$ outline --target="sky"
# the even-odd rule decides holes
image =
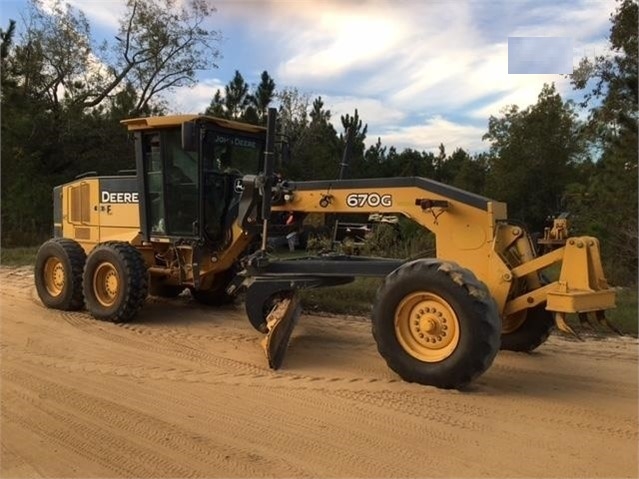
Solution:
[[[198,72],[198,84],[193,88],[173,92],[167,97],[171,113],[203,112],[218,88],[222,89],[238,69],[250,85],[258,84],[261,71],[267,70],[279,87],[294,87],[313,98],[321,96],[337,130],[341,131],[340,115],[353,114],[355,108],[368,128],[367,144],[374,144],[379,137],[383,145],[436,152],[441,142],[449,153],[459,147],[471,152],[484,151],[490,146],[481,139],[487,130],[489,117],[508,105],[516,104],[523,108],[535,103],[544,83],[554,82],[564,99],[581,97],[572,90],[565,74],[583,58],[606,53],[610,26],[610,15],[615,9],[615,0],[322,0],[210,0],[217,11],[211,18],[209,26],[221,32],[220,57],[216,69]],[[83,10],[90,22],[94,36],[112,39],[117,32],[118,18],[124,10],[124,0],[69,0],[70,4]],[[25,0],[2,0],[0,7],[1,27],[11,18],[17,19],[20,28],[20,13],[26,9]]]

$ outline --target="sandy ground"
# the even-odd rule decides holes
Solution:
[[[576,477],[638,477],[638,340],[629,338],[573,342],[554,336],[534,354],[500,353],[492,367],[467,392],[447,391],[402,382],[389,370],[377,352],[365,319],[303,316],[295,332],[282,371],[271,372],[259,346],[260,334],[251,328],[240,307],[211,310],[185,299],[151,300],[135,322],[120,326],[93,320],[86,314],[47,310],[37,301],[30,269],[1,268],[0,273],[1,329],[1,478],[18,477]]]

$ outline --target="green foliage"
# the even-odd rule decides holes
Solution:
[[[317,97],[313,102],[311,110],[309,114],[310,120],[301,133],[290,145],[292,161],[284,168],[284,172],[289,178],[297,180],[319,179],[334,179],[338,177],[339,171],[339,161],[341,154],[339,140],[334,127],[330,122],[331,116],[330,110],[325,109],[322,97]]]
[[[542,231],[547,218],[557,211],[566,184],[574,179],[577,166],[584,153],[584,145],[578,134],[576,114],[571,103],[563,101],[553,85],[544,85],[536,104],[523,110],[515,106],[508,107],[500,118],[490,116],[488,132],[483,137],[491,142],[491,152],[486,190],[489,196],[507,202],[509,217],[525,222],[533,231]]]
[[[597,236],[601,240],[602,252],[610,279],[617,284],[635,283],[637,278],[638,214],[638,151],[637,122],[639,118],[637,89],[638,67],[638,6],[636,1],[625,0],[618,3],[616,13],[611,17],[612,24],[610,42],[614,55],[597,57],[594,61],[583,59],[571,79],[576,89],[586,89],[592,82],[595,86],[585,94],[584,106],[598,99],[590,111],[590,116],[582,134],[592,148],[600,153],[599,160],[585,171],[586,179],[580,187],[573,186],[568,201],[569,209],[575,213],[575,224],[580,232]]]
[[[236,70],[233,78],[224,88],[224,95],[218,88],[204,114],[212,116],[237,120],[253,124],[266,125],[267,110],[275,97],[275,83],[267,71],[263,71],[260,78],[260,83],[252,91],[240,72]]]
[[[341,157],[345,161],[340,162],[340,169],[339,178],[347,178],[351,177],[351,171],[356,172],[356,177],[361,177],[361,174],[367,170],[365,162],[365,142],[368,126],[362,122],[357,109],[355,109],[353,116],[347,114],[340,117],[344,133],[340,134],[338,147],[341,151],[345,151],[348,147],[347,158]],[[347,134],[350,139],[347,144]]]
[[[246,110],[250,103],[249,94],[249,87],[239,71],[236,70],[235,75],[231,81],[225,87],[224,106],[229,117],[233,119],[240,119]]]
[[[311,235],[307,241],[307,245],[306,250],[310,253],[318,254],[323,252],[332,251],[333,247],[331,238],[325,236],[317,235]]]
[[[609,320],[625,334],[629,334],[636,337],[638,333],[638,319],[639,315],[638,304],[638,292],[636,288],[625,288],[617,292],[617,308],[609,311],[607,315]]]
[[[116,45],[94,47],[88,22],[83,14],[58,0],[48,3],[46,11],[38,0],[32,0],[26,13],[24,31],[19,40],[14,39],[14,25],[11,21],[6,31],[2,31],[2,79],[1,156],[2,245],[35,244],[50,236],[52,219],[51,195],[53,186],[72,180],[77,174],[90,170],[103,174],[113,174],[122,169],[134,168],[133,153],[126,131],[118,122],[124,117],[160,113],[157,95],[174,87],[193,85],[195,69],[214,65],[216,33],[202,28],[202,22],[213,12],[204,0],[194,0],[183,6],[172,0],[161,4],[154,0],[130,0],[127,4]]]
[[[419,257],[431,257],[435,256],[435,242],[434,235],[412,221],[404,218],[400,218],[399,222],[395,224],[382,223],[374,226],[372,232],[366,240],[361,250],[362,255],[403,259],[407,259]]]
[[[39,247],[18,247],[16,248],[0,248],[0,265],[5,266],[27,266],[35,264],[35,258]]]
[[[266,125],[267,114],[267,110],[274,98],[276,85],[274,81],[270,76],[267,71],[263,71],[260,78],[260,82],[256,88],[253,94],[250,95],[251,108],[255,111],[256,118],[256,122],[262,125]]]
[[[372,305],[375,299],[377,289],[381,283],[381,279],[377,278],[356,278],[354,282],[338,287],[311,289],[301,291],[301,297],[303,306],[305,310],[326,312],[337,314],[354,314],[358,315],[370,313]]]

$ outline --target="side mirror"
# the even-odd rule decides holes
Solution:
[[[195,152],[198,150],[198,137],[199,129],[197,123],[194,121],[188,121],[183,123],[182,122],[181,133],[181,146],[184,151]]]

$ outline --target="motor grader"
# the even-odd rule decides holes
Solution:
[[[35,285],[44,305],[64,310],[87,309],[95,318],[115,322],[130,321],[143,305],[148,293],[173,297],[188,288],[196,300],[213,305],[223,304],[243,290],[248,321],[265,337],[262,341],[271,368],[280,368],[293,328],[300,316],[299,289],[341,285],[361,276],[384,278],[372,308],[372,332],[380,353],[390,368],[407,381],[445,388],[461,388],[488,369],[499,350],[532,351],[545,341],[554,325],[567,332],[566,315],[575,312],[584,321],[589,315],[606,324],[605,311],[615,306],[615,292],[606,283],[596,237],[569,237],[563,224],[561,238],[546,234],[546,244],[554,247],[541,257],[524,226],[508,220],[506,204],[425,178],[388,178],[324,181],[282,181],[273,173],[276,132],[276,111],[269,109],[267,128],[197,114],[123,120],[135,143],[136,175],[100,176],[89,174],[53,189],[54,237],[39,248],[35,268]],[[392,214],[402,215],[432,232],[436,239],[436,257],[400,260],[333,254],[289,260],[277,260],[265,253],[271,218],[275,212]],[[554,264],[560,264],[559,279],[548,282],[540,272]]]

